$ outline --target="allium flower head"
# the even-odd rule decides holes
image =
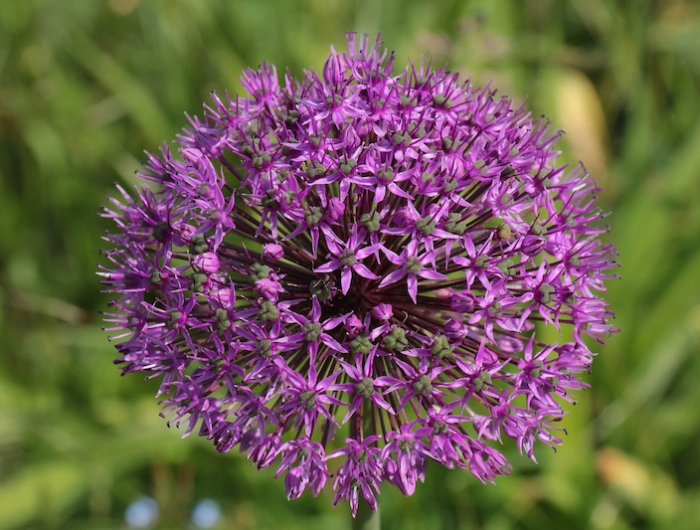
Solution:
[[[280,81],[273,66],[265,64],[257,71],[245,71],[241,81],[249,96],[219,99],[179,137],[176,154],[164,146],[159,156],[151,155],[140,177],[152,185],[139,188],[134,198],[125,192],[105,213],[116,225],[103,275],[106,291],[114,294],[109,329],[116,334],[121,369],[159,379],[164,414],[186,431],[210,438],[219,451],[240,450],[259,467],[275,466],[291,499],[309,489],[315,496],[328,484],[356,511],[360,494],[374,507],[380,483],[387,480],[408,496],[425,477],[427,461],[468,469],[482,482],[509,471],[509,463],[494,446],[510,437],[533,460],[536,441],[551,446],[560,444],[562,401],[571,401],[570,391],[584,387],[577,374],[588,370],[593,355],[584,338],[599,340],[611,332],[606,304],[599,296],[611,268],[613,249],[601,243],[595,184],[583,168],[557,167],[554,145],[560,135],[490,88],[476,88],[447,71],[415,63],[400,73],[392,72],[393,57],[365,38],[349,34],[347,53],[332,51],[320,75],[310,70],[299,80],[288,74]],[[544,343],[538,329],[550,325],[561,338]]]

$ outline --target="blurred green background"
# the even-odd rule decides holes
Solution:
[[[1,0],[0,17],[0,528],[126,529],[125,509],[146,495],[160,506],[157,528],[196,528],[191,514],[204,498],[216,502],[221,513],[213,528],[263,529],[279,527],[305,529],[349,528],[347,505],[332,507],[332,491],[288,503],[272,470],[258,472],[238,454],[218,455],[205,440],[183,439],[158,416],[154,385],[134,375],[121,379],[97,312],[106,305],[95,272],[106,223],[96,215],[116,183],[131,185],[143,150],[155,150],[187,123],[182,112],[199,113],[211,90],[237,92],[240,70],[268,61],[299,75],[304,68],[321,68],[331,44],[342,50],[346,30],[381,34],[387,47],[396,51],[399,65],[424,53],[483,84],[491,80],[500,91],[528,104],[534,115],[545,114],[568,133],[560,143],[565,161],[583,160],[602,186],[602,206],[611,212],[609,239],[619,248],[622,280],[609,284],[609,295],[621,332],[601,348],[586,390],[565,420],[569,433],[558,453],[538,448],[539,467],[505,448],[515,467],[513,476],[498,478],[496,485],[481,485],[467,472],[429,468],[427,480],[412,498],[403,498],[393,487],[384,488],[381,498],[384,529],[700,529],[700,85],[700,4],[696,1],[520,0],[484,1],[360,0],[266,1],[186,0]]]

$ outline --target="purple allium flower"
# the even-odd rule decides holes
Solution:
[[[593,354],[584,339],[588,336],[600,342],[611,331],[606,303],[598,296],[614,265],[612,248],[599,241],[602,214],[595,207],[596,186],[583,168],[557,167],[554,144],[560,135],[490,88],[478,89],[445,70],[416,65],[396,74],[392,70],[393,55],[350,33],[347,53],[331,52],[321,75],[311,71],[298,80],[287,74],[281,84],[272,65],[245,71],[241,81],[250,96],[219,99],[179,137],[176,156],[165,146],[159,156],[151,155],[140,177],[158,189],[140,188],[133,199],[125,191],[104,214],[116,223],[102,276],[108,293],[114,293],[109,330],[116,334],[123,372],[142,372],[161,381],[159,395],[169,420],[212,440],[220,452],[238,446],[259,468],[276,464],[291,499],[308,489],[316,496],[327,482],[356,511],[360,494],[374,507],[381,481],[389,481],[409,496],[424,479],[428,460],[468,469],[482,482],[509,471],[509,463],[493,445],[509,437],[533,460],[536,441],[551,446],[561,443],[557,426],[571,391],[587,386],[576,375],[589,369]],[[539,327],[552,326],[560,339],[544,342]]]

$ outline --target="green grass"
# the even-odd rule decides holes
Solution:
[[[73,2],[66,0],[5,1],[0,3],[0,509],[0,528],[122,528],[124,507],[143,493],[156,497],[164,513],[160,528],[185,528],[193,503],[207,496],[221,502],[225,519],[220,528],[265,529],[283,526],[305,530],[349,527],[346,506],[332,507],[330,492],[288,503],[272,470],[257,472],[242,456],[216,454],[205,441],[183,440],[159,418],[154,385],[132,377],[120,378],[97,313],[106,306],[95,273],[106,223],[96,215],[117,182],[130,185],[144,150],[156,150],[185,124],[184,112],[199,113],[211,90],[238,92],[238,74],[266,60],[298,74],[305,68],[320,68],[331,44],[341,49],[347,29],[382,34],[385,45],[397,51],[399,65],[424,53],[483,84],[491,80],[496,87],[569,132],[561,144],[567,161],[583,159],[601,184],[604,207],[611,211],[609,240],[619,248],[622,280],[609,284],[609,295],[621,332],[601,348],[586,390],[564,422],[570,433],[556,455],[540,447],[538,467],[513,453],[514,475],[483,486],[465,472],[429,468],[427,480],[410,499],[387,487],[381,495],[385,529],[441,528],[498,530],[558,528],[627,529],[696,528],[700,513],[700,207],[700,5],[693,1],[511,0],[502,2],[393,0],[228,1],[132,0]]]

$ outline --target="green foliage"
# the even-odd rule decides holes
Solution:
[[[516,97],[569,132],[562,143],[566,160],[584,159],[601,184],[604,207],[612,211],[610,239],[620,251],[622,281],[609,283],[609,295],[621,332],[600,349],[588,389],[562,423],[570,432],[558,454],[538,448],[539,467],[513,454],[515,472],[493,485],[480,485],[466,472],[429,467],[427,482],[408,500],[389,488],[381,494],[384,529],[462,528],[491,530],[561,528],[694,528],[700,518],[700,414],[700,303],[700,67],[700,7],[691,0],[616,2],[601,0],[502,1],[338,0],[281,1],[110,0],[106,1],[25,0],[0,2],[0,337],[0,528],[122,528],[124,507],[144,493],[153,496],[162,508],[159,528],[185,528],[195,501],[213,497],[223,506],[224,528],[349,528],[347,508],[331,506],[332,492],[288,503],[273,470],[258,472],[241,456],[216,454],[205,441],[183,440],[158,417],[154,383],[142,383],[137,376],[119,378],[97,312],[106,307],[94,271],[107,224],[96,216],[116,182],[131,186],[143,149],[155,150],[187,123],[182,112],[199,113],[211,90],[238,92],[240,71],[266,60],[296,73],[307,67],[321,68],[330,44],[343,47],[345,30],[377,33],[397,52],[399,65],[423,54]]]

